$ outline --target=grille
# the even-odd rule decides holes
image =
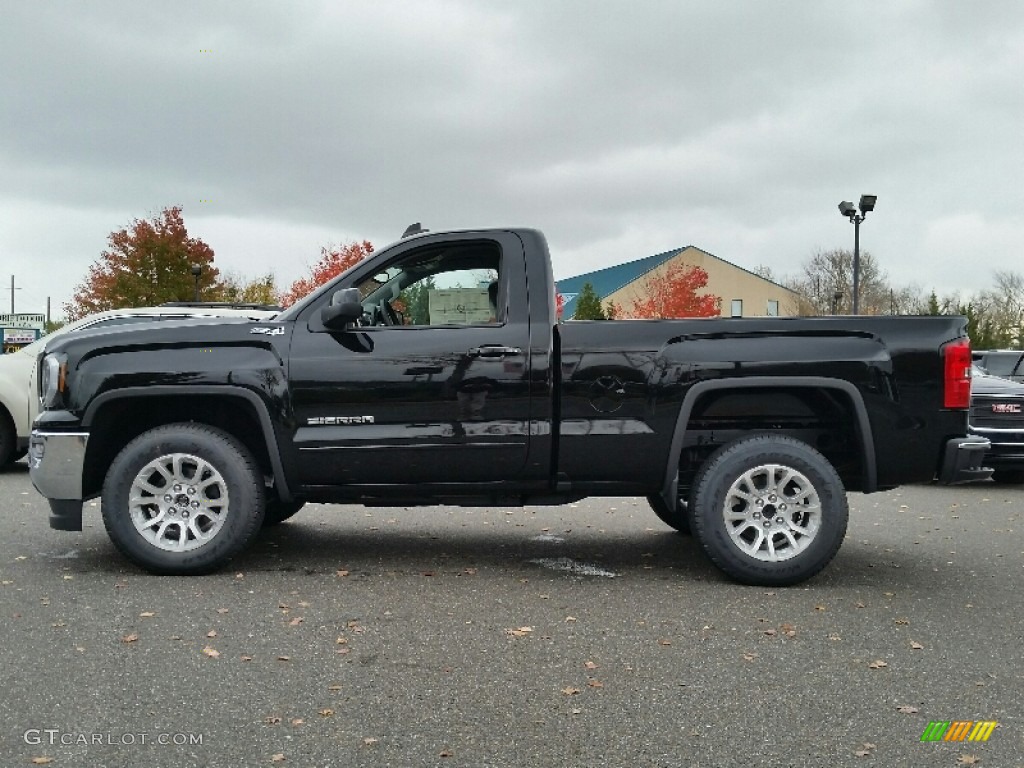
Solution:
[[[1024,430],[1024,413],[999,413],[993,411],[993,405],[1010,405],[1021,407],[1024,411],[1024,401],[1020,398],[973,398],[970,409],[970,424],[975,427],[1003,429],[1011,429]]]

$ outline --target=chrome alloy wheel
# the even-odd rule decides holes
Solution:
[[[186,552],[200,548],[215,539],[230,511],[230,500],[226,481],[215,467],[200,457],[184,453],[173,453],[158,457],[144,466],[138,473],[132,483],[129,496],[129,512],[136,531],[152,546],[168,552]]]
[[[780,562],[797,556],[813,542],[821,527],[822,509],[817,490],[805,475],[791,467],[778,464],[763,464],[747,470],[733,482],[725,496],[723,513],[727,531],[734,544],[746,555],[764,562]]]

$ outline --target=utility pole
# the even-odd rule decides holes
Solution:
[[[11,308],[10,312],[13,316],[15,312],[15,276],[11,274],[11,288],[10,286],[11,294]]]

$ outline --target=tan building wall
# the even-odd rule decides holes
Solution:
[[[665,273],[672,264],[681,263],[702,268],[708,273],[708,284],[703,293],[722,297],[721,316],[726,317],[734,316],[733,301],[741,302],[741,312],[736,316],[752,317],[769,315],[769,302],[778,302],[778,316],[791,316],[799,313],[799,297],[796,293],[692,246],[688,246],[656,268],[603,299],[604,303],[610,300],[624,309],[629,308],[640,295],[647,279],[657,279]]]

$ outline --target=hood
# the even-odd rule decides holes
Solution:
[[[980,373],[976,369],[972,375],[971,388],[972,395],[1007,397],[1024,397],[1024,383],[1020,383],[994,376]]]
[[[205,316],[154,320],[150,322],[141,322],[120,326],[116,325],[78,331],[54,339],[46,346],[45,353],[63,353],[78,360],[100,355],[140,349],[157,349],[163,347],[185,348],[189,347],[246,346],[277,347],[277,341],[286,337],[291,324],[272,320],[256,320],[244,317],[220,317]]]

